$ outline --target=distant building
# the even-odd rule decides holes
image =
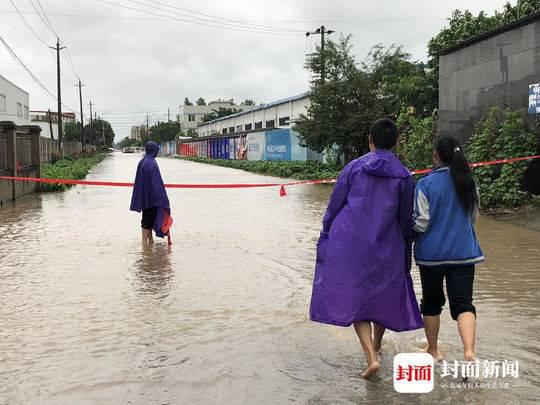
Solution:
[[[479,121],[492,104],[500,104],[510,101],[514,107],[527,109],[529,105],[529,86],[540,83],[540,11],[507,25],[475,37],[442,51],[439,57],[439,106],[438,129],[440,134],[447,134],[466,140],[471,136],[475,123]]]
[[[220,109],[218,108],[232,108],[243,111],[255,108],[254,106],[241,106],[236,105],[231,101],[227,101],[217,100],[201,106],[197,105],[183,105],[179,107],[179,121],[181,129],[185,131],[192,129],[192,130],[196,130],[199,124],[201,124],[204,116]]]
[[[198,126],[197,130],[199,137],[221,134],[228,134],[275,128],[291,128],[292,124],[303,114],[307,114],[307,109],[310,105],[310,100],[307,92],[302,94],[275,101],[270,103],[252,107],[251,111],[245,111],[224,117],[216,119],[206,123],[202,123]]]
[[[131,132],[130,137],[135,140],[140,141],[141,137],[141,126],[132,126],[131,128]]]
[[[49,115],[48,111],[30,111],[31,124],[40,126],[42,129],[40,134],[44,137],[51,138],[58,140],[58,116],[57,112],[51,111]],[[62,113],[62,121],[64,125],[69,122],[76,122],[76,113],[70,112]],[[50,135],[52,130],[52,136]]]
[[[29,108],[29,93],[19,87],[0,75],[0,121],[12,121],[18,125],[30,125]]]

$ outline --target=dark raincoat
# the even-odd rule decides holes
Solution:
[[[149,208],[158,207],[156,218],[153,225],[153,229],[158,237],[163,237],[167,235],[172,221],[170,214],[170,203],[164,185],[156,159],[160,147],[155,142],[148,142],[145,147],[146,149],[146,154],[140,161],[138,165],[132,195],[130,210],[140,212],[145,209]]]
[[[341,173],[331,196],[323,222],[323,228],[317,246],[317,256],[310,311],[310,320],[340,326],[348,326],[357,321],[371,321],[394,331],[401,331],[417,329],[423,326],[410,275],[412,234],[412,218],[414,191],[414,183],[410,173],[390,150],[379,150],[367,154],[349,163]]]

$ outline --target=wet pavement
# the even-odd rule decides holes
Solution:
[[[539,398],[540,233],[486,217],[480,218],[477,229],[487,262],[477,269],[475,298],[478,314],[477,357],[520,362],[520,378],[507,380],[509,388],[469,389],[443,388],[438,374],[434,391],[429,394],[397,394],[392,387],[392,364],[394,353],[416,351],[425,343],[422,331],[387,333],[383,345],[382,369],[377,380],[366,382],[358,376],[365,365],[354,330],[311,323],[307,317],[315,255],[314,247],[331,188],[323,185],[289,188],[287,198],[279,198],[278,189],[169,189],[174,221],[172,248],[161,239],[148,249],[140,245],[139,214],[128,211],[131,189],[78,186],[66,192],[27,196],[0,210],[0,403],[63,404],[133,403],[138,404],[195,403],[397,403],[535,403]],[[271,182],[275,179],[234,170],[172,159],[158,159],[165,181],[170,183],[231,182]],[[113,154],[93,170],[88,179],[131,181],[139,156]],[[461,359],[461,343],[447,307],[442,314],[441,349],[448,360]],[[413,269],[416,291],[420,293],[417,269]]]

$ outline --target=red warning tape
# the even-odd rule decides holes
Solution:
[[[334,183],[337,179],[327,179],[325,180],[313,180],[299,181],[284,183],[243,183],[221,184],[207,184],[203,183],[197,184],[165,184],[165,188],[183,188],[216,189],[230,188],[228,189],[245,188],[276,187],[280,187],[280,196],[286,195],[285,186],[289,186],[313,184]],[[26,177],[0,176],[0,180],[25,181],[44,183],[76,185],[106,186],[123,187],[132,187],[134,183],[128,182],[112,182],[84,180],[60,179]],[[540,158],[540,155],[512,158],[495,160],[483,162],[472,163],[471,167],[476,167],[500,164],[510,163]],[[411,171],[412,175],[429,173],[432,169],[424,169],[420,170]]]

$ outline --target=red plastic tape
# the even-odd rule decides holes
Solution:
[[[208,184],[204,183],[198,184],[165,184],[165,188],[187,188],[210,189],[227,189],[273,187],[280,187],[280,194],[286,195],[284,186],[289,186],[315,184],[334,183],[337,179],[327,179],[325,180],[315,180],[299,181],[284,183],[243,183],[221,184]],[[126,182],[112,182],[84,180],[60,179],[39,178],[29,177],[5,176],[0,176],[0,180],[25,181],[56,184],[79,185],[104,186],[123,187],[132,187],[134,183]],[[540,158],[540,154],[532,156],[511,158],[472,163],[471,167],[476,167],[500,164],[504,164]],[[432,169],[411,170],[411,174],[422,174],[429,173]]]

